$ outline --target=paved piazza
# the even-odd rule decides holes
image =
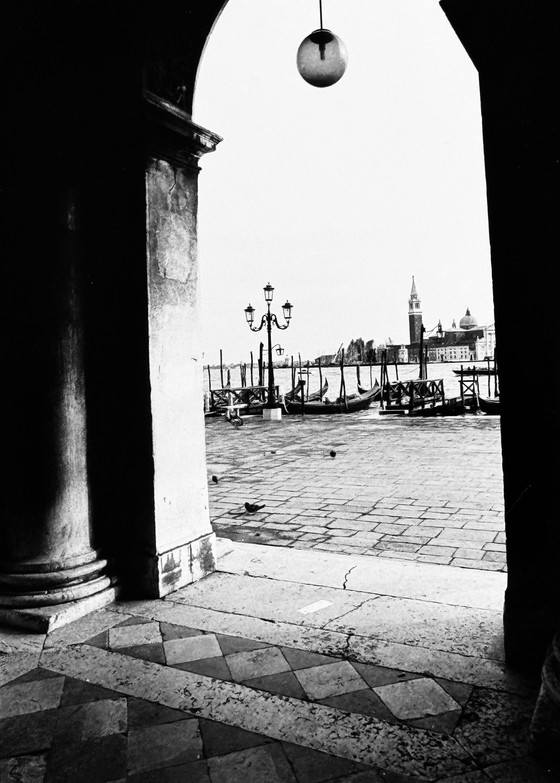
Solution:
[[[206,419],[207,456],[211,520],[217,534],[235,541],[374,556],[497,571],[506,571],[503,493],[499,418],[482,415],[429,419],[383,416],[375,409],[359,414],[314,417],[284,416],[282,422],[265,422],[259,417],[245,417],[243,426],[236,429],[222,417]],[[244,502],[265,504],[264,509],[252,514],[245,511]]]

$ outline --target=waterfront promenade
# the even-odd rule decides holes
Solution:
[[[375,408],[360,415],[319,417],[284,416],[282,422],[268,424],[259,417],[245,417],[243,426],[237,429],[220,417],[206,420],[207,456],[211,520],[217,534],[230,540],[414,561],[496,571],[505,571],[505,539],[499,418],[481,415],[436,419],[414,419],[380,416]],[[259,513],[246,513],[244,502],[266,504]]]

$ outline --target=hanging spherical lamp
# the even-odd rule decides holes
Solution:
[[[323,27],[322,10],[322,0],[319,0],[320,20],[320,28],[314,31],[301,42],[297,54],[297,68],[303,79],[310,84],[317,87],[326,87],[336,83],[345,72],[348,60],[346,47],[340,38],[329,30]]]

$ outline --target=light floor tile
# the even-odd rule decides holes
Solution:
[[[19,653],[12,655],[0,655],[0,687],[37,667],[40,656],[40,651],[32,652]]]
[[[159,623],[154,622],[135,625],[129,625],[111,628],[109,631],[109,646],[113,649],[131,647],[144,644],[161,643],[162,639]]]
[[[418,678],[372,688],[396,717],[402,720],[420,718],[460,709],[461,707],[440,685],[428,678]]]
[[[172,665],[176,663],[185,663],[208,658],[213,658],[221,656],[222,652],[216,637],[212,634],[204,634],[206,635],[193,636],[170,640],[163,644],[166,660],[168,664]]]
[[[347,661],[341,661],[317,666],[294,672],[309,697],[316,700],[344,694],[354,691],[363,689],[368,686],[351,664]]]
[[[235,680],[241,681],[277,673],[289,671],[290,667],[280,650],[276,648],[265,648],[254,650],[236,653],[227,656],[226,659],[232,675]]]
[[[59,706],[64,684],[64,677],[56,677],[43,680],[24,682],[5,686],[0,689],[0,714],[3,718],[57,708]]]

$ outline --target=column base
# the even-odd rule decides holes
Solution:
[[[212,532],[194,541],[185,543],[163,553],[159,553],[140,562],[135,581],[143,596],[150,598],[161,598],[214,572],[216,567],[215,546],[216,535]],[[139,590],[133,589],[135,596]]]
[[[270,421],[282,421],[282,407],[272,408],[268,408],[264,407],[263,410],[263,420]]]
[[[14,608],[0,607],[0,624],[34,633],[48,633],[112,603],[117,599],[117,587],[108,587],[100,592],[86,597],[55,605],[21,608]]]

